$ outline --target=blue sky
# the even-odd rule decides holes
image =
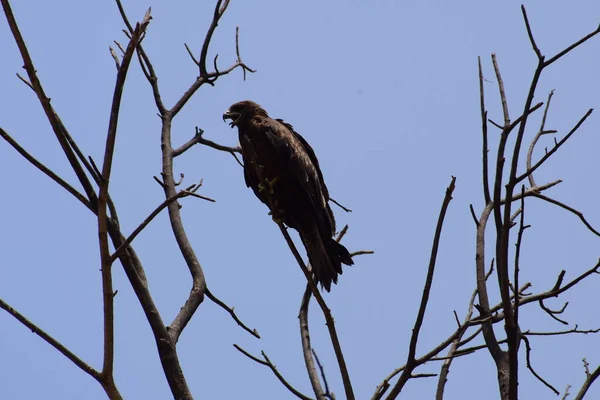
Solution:
[[[447,217],[431,299],[418,348],[421,355],[454,331],[453,309],[462,317],[475,284],[474,261],[475,229],[467,206],[482,210],[477,55],[483,59],[489,117],[502,120],[489,53],[497,53],[513,118],[520,112],[536,61],[523,25],[519,2],[371,1],[233,1],[215,36],[210,51],[225,68],[235,59],[235,26],[239,26],[243,60],[258,71],[244,80],[238,71],[199,91],[173,123],[174,145],[186,142],[200,126],[208,139],[234,146],[238,134],[221,121],[221,114],[234,102],[250,98],[264,106],[271,116],[287,120],[313,145],[332,196],[354,211],[349,215],[334,207],[339,225],[351,225],[344,242],[350,250],[373,249],[376,255],[359,257],[326,297],[335,317],[358,399],[368,398],[382,379],[404,362],[420,296],[439,207],[452,174],[458,182]],[[201,193],[216,199],[216,204],[185,198],[182,216],[213,293],[232,306],[246,323],[261,333],[260,341],[239,329],[226,313],[207,300],[198,311],[179,341],[180,360],[196,398],[292,398],[267,368],[252,363],[232,347],[233,342],[258,355],[264,349],[282,374],[301,391],[311,394],[301,352],[297,313],[305,283],[303,276],[264,207],[244,185],[242,170],[229,155],[198,145],[176,160],[176,172],[184,172],[187,185],[205,179]],[[101,284],[95,217],[2,142],[0,149],[2,164],[0,296],[97,368],[102,362]],[[61,1],[13,4],[13,8],[43,84],[57,111],[84,152],[99,161],[102,157],[116,68],[108,50],[114,39],[126,44],[116,6],[111,2]],[[118,207],[124,232],[131,232],[163,199],[163,192],[151,177],[160,173],[159,123],[149,87],[136,62],[127,77],[110,192]],[[101,386],[7,314],[0,312],[0,399],[105,399]],[[134,0],[124,2],[131,20],[140,20],[149,5],[154,16],[144,43],[157,71],[164,102],[170,107],[198,75],[182,43],[198,52],[212,14],[212,2],[153,2]],[[598,258],[598,240],[571,214],[530,199],[525,216],[532,227],[525,234],[521,281],[531,281],[535,292],[550,289],[562,268],[570,279],[593,266]],[[147,322],[120,266],[114,269],[116,329],[116,381],[125,399],[162,399],[170,397]],[[38,158],[71,182],[76,182],[32,92],[14,76],[23,66],[4,19],[0,23],[0,88],[0,125]],[[551,88],[556,90],[547,126],[563,135],[590,108],[599,108],[599,37],[548,69],[535,99],[543,102]],[[597,180],[598,116],[594,116],[535,176],[539,184],[560,178],[565,181],[549,194],[583,211],[590,222],[600,227]],[[190,278],[164,215],[160,215],[133,243],[145,266],[151,291],[165,320],[171,322],[188,294]],[[548,57],[594,29],[600,21],[600,2],[589,0],[576,2],[525,2],[538,45]],[[581,360],[585,356],[594,368],[599,362],[599,336],[533,338],[533,362],[539,373],[562,391],[569,384],[578,389],[585,378]],[[454,362],[447,387],[447,399],[494,398],[497,393],[494,364],[487,351]],[[569,301],[564,317],[584,330],[600,327],[595,307],[598,280],[594,278],[549,305],[556,308]],[[313,306],[311,314],[311,336],[334,392],[342,399],[343,391],[322,317]],[[565,329],[533,305],[522,312],[522,328],[538,331]],[[525,369],[522,360],[520,389],[523,399],[555,397]],[[430,378],[409,382],[404,398],[433,398],[436,381]],[[418,372],[439,372],[439,364],[430,364]],[[490,146],[497,144],[498,132],[490,127]],[[528,138],[532,138],[541,113],[536,113]],[[546,136],[537,155],[553,142]],[[597,386],[587,398],[600,396]]]

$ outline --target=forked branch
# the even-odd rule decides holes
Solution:
[[[416,349],[420,331],[424,318],[427,305],[429,298],[434,275],[437,256],[445,216],[454,191],[456,178],[452,177],[451,182],[446,191],[445,197],[441,208],[434,236],[427,275],[417,317],[413,328],[409,346],[409,352],[406,363],[401,375],[389,394],[386,399],[390,400],[396,398],[406,383],[412,376],[413,371],[419,365],[416,361]]]

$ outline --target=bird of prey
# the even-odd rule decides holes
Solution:
[[[239,138],[244,164],[244,174],[246,185],[252,189],[261,202],[267,205],[273,218],[298,231],[305,248],[316,280],[329,292],[332,282],[337,284],[338,274],[342,274],[341,263],[352,266],[353,262],[347,249],[332,238],[335,232],[335,219],[329,204],[329,194],[314,151],[302,136],[295,132],[292,126],[280,119],[272,119],[262,107],[251,101],[242,101],[232,105],[223,115],[223,120],[231,119],[230,126],[238,128]]]

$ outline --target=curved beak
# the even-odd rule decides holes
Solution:
[[[230,126],[233,128],[236,124],[237,121],[240,116],[240,114],[235,112],[231,112],[230,110],[227,110],[222,116],[224,122],[226,122],[227,119],[231,119]]]

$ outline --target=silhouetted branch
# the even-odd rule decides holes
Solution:
[[[0,299],[0,307],[6,311],[25,326],[57,350],[82,370],[97,380],[101,380],[101,373],[79,358],[67,348],[58,341],[37,326],[4,301]]]
[[[429,297],[434,275],[438,249],[442,231],[443,224],[446,212],[450,203],[455,186],[456,178],[453,176],[450,184],[446,190],[445,197],[441,208],[433,241],[427,275],[417,317],[413,328],[409,348],[409,352],[406,363],[406,366],[398,380],[387,397],[388,400],[396,398],[407,381],[411,378],[413,370],[418,366],[415,356],[416,352],[416,348]]]
[[[260,335],[256,329],[251,329],[240,320],[235,313],[233,307],[230,307],[213,295],[207,287],[205,293],[205,295],[216,304],[222,308],[227,311],[237,324],[243,329],[255,337],[260,339]]]
[[[330,392],[329,387],[326,376],[324,370],[324,369],[319,359],[317,354],[314,349],[312,349],[312,353],[317,364],[319,368],[321,375],[323,381],[325,386],[325,397],[330,399],[331,400],[335,400],[335,398],[334,394]]]
[[[521,338],[524,341],[526,345],[526,361],[527,367],[534,376],[547,387],[551,390],[557,395],[561,393],[549,383],[540,376],[534,369],[531,364],[531,348],[529,340],[524,334]]]
[[[211,24],[208,29],[201,49],[200,56],[197,63],[196,63],[199,67],[200,72],[200,76],[206,79],[208,74],[206,67],[206,60],[210,43],[212,39],[213,34],[217,26],[220,19],[225,12],[229,4],[230,0],[218,0],[216,3]]]
[[[589,371],[589,364],[585,358],[583,360],[586,377],[586,379],[582,386],[580,390],[574,399],[575,400],[582,400],[593,383],[600,375],[600,365],[592,372]]]
[[[352,210],[345,207],[335,200],[336,199],[331,198],[328,200],[332,202],[347,213],[352,212]]]
[[[247,357],[256,362],[262,365],[269,367],[271,370],[284,386],[293,394],[297,397],[303,400],[311,400],[311,398],[301,393],[288,383],[279,372],[274,364],[270,360],[264,351],[261,352],[264,360],[258,358],[249,353],[238,345],[234,344],[233,346],[239,351]]]
[[[559,141],[548,151],[544,155],[539,161],[525,171],[522,175],[516,176],[515,172],[515,178],[512,180],[513,184],[517,184],[524,179],[530,175],[536,170],[551,156],[573,135],[592,113],[594,109],[589,109],[586,113],[571,130],[570,130],[568,134]]]
[[[17,77],[31,89],[35,92],[35,89],[30,82],[23,77],[18,73],[17,72]]]
[[[245,80],[246,72],[256,72],[247,66],[241,59],[239,48],[239,28],[236,27],[236,62],[229,67],[223,70],[216,70],[213,72],[207,72],[206,65],[206,60],[208,49],[212,35],[217,26],[219,21],[229,4],[229,0],[219,0],[216,5],[211,24],[205,37],[200,56],[199,61],[200,74],[196,80],[169,111],[170,118],[174,117],[183,107],[195,92],[204,84],[214,85],[215,81],[220,77],[228,74],[239,67],[242,68]]]
[[[310,339],[310,335],[308,321],[308,313],[310,300],[312,293],[309,283],[307,285],[302,299],[298,319],[299,317],[300,330],[302,345],[304,359],[310,381],[314,392],[317,399],[320,400],[324,398],[325,394],[321,385],[316,368]]]
[[[552,89],[549,94],[546,102],[546,106],[544,110],[541,123],[540,128],[531,143],[527,154],[526,165],[527,170],[531,169],[531,165],[533,152],[538,141],[541,136],[545,134],[555,133],[557,131],[546,131],[545,126],[547,115],[554,92]],[[530,186],[535,187],[536,185],[534,179],[533,174],[530,174],[529,177]],[[528,29],[529,32],[529,26]]]
[[[568,322],[565,321],[557,317],[556,314],[561,314],[565,310],[569,303],[567,301],[564,305],[562,309],[557,311],[553,310],[550,309],[546,307],[543,301],[543,299],[540,299],[539,302],[540,307],[552,318],[564,325],[568,325]]]
[[[119,257],[122,251],[129,246],[129,245],[146,226],[165,208],[171,203],[176,201],[181,198],[192,195],[201,185],[201,183],[190,186],[184,190],[178,192],[173,196],[165,200],[142,222],[131,234],[125,241],[111,256],[110,261],[113,262]],[[211,199],[203,198],[211,201],[215,201]]]
[[[479,84],[480,98],[480,108],[482,128],[482,168],[484,200],[486,204],[491,203],[491,198],[489,186],[489,177],[488,154],[489,151],[488,146],[487,115],[487,110],[485,109],[484,80],[481,63],[481,58],[478,57]]]
[[[99,193],[97,210],[98,232],[100,249],[104,321],[104,353],[102,375],[103,380],[113,381],[114,356],[114,292],[112,282],[112,264],[109,246],[108,235],[107,209],[108,193],[118,122],[121,100],[125,81],[131,60],[136,47],[141,39],[142,35],[150,21],[150,11],[148,10],[142,23],[136,25],[118,70],[113,97],[109,121]]]
[[[574,333],[579,334],[592,334],[600,332],[600,328],[597,329],[583,330],[578,329],[578,325],[575,325],[574,328],[567,330],[563,331],[549,332],[537,332],[527,331],[521,332],[525,335],[530,336],[557,336],[570,334]]]
[[[564,392],[562,397],[561,400],[566,400],[567,398],[571,393],[570,394],[571,385],[567,385]]]
[[[504,119],[504,123],[503,128],[507,128],[510,124],[510,119],[505,90],[502,77],[497,63],[496,54],[493,53],[491,56],[495,74],[497,79],[498,87],[501,100],[502,107]]]
[[[0,128],[0,136],[5,140],[22,156],[34,166],[64,189],[71,194],[92,212],[96,211],[92,206],[89,200],[59,176],[31,155],[10,136],[4,129]]]
[[[153,92],[153,96],[160,116],[163,116],[167,110],[162,101],[158,84],[158,79],[152,64],[143,47],[140,43],[137,47],[138,60],[145,76],[150,84]],[[121,16],[130,34],[134,31],[130,23],[120,0],[115,0]]]
[[[92,207],[96,209],[97,196],[90,182],[68,143],[65,137],[67,130],[52,106],[50,99],[46,94],[37,75],[37,71],[34,65],[24,40],[19,29],[8,0],[0,0],[10,29],[21,55],[27,75],[32,86],[56,137],[69,163],[81,184]]]
[[[282,222],[277,222],[281,232],[285,239],[297,262],[305,276],[313,294],[325,317],[326,323],[330,336],[344,385],[347,400],[354,400],[354,395],[350,379],[345,361],[335,326],[335,323],[330,311],[317,287],[315,282],[303,261],[297,249]]]
[[[462,324],[459,324],[458,329],[461,333],[454,339],[440,370],[436,393],[436,400],[443,400],[445,386],[452,362],[455,357],[455,353],[458,348],[471,341],[481,333],[482,328],[478,329],[470,336],[464,340],[460,341],[466,330],[462,328],[468,325],[472,317],[475,299],[477,295],[477,289],[475,289],[472,294],[467,309],[467,314]],[[490,277],[493,271],[493,263],[492,263],[488,272],[485,277],[485,281]]]
[[[204,132],[203,130],[196,127],[196,132],[195,136],[186,143],[179,148],[174,151],[174,156],[178,156],[185,151],[195,144],[199,143],[217,150],[226,152],[232,155],[239,165],[243,167],[242,163],[237,157],[236,153],[241,154],[241,149],[239,146],[233,147],[224,146],[204,138],[203,136]]]
[[[579,217],[582,222],[591,232],[597,236],[600,236],[600,232],[593,228],[589,222],[585,218],[582,212],[563,203],[549,197],[542,195],[538,193],[533,193],[532,196],[543,200],[550,203],[558,206],[574,214]]]
[[[578,283],[584,279],[594,274],[599,274],[600,260],[593,267],[581,274],[565,285],[562,285],[562,279],[565,275],[565,271],[561,271],[561,272],[554,287],[550,290],[539,294],[526,297],[521,300],[521,305],[536,301],[543,300],[552,297],[557,297],[561,294],[573,287]]]

